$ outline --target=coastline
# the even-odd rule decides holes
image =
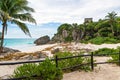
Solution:
[[[46,48],[56,46],[56,47],[60,47],[62,45],[70,44],[66,46],[70,46],[75,48],[86,49],[97,50],[101,48],[112,48],[116,49],[119,45],[120,47],[120,43],[114,44],[105,44],[97,45],[89,43],[87,44],[81,43],[77,43],[77,44],[73,42],[71,43],[57,43],[51,44],[37,45],[29,46],[25,46],[21,47],[23,46],[14,48],[12,49],[17,49],[21,51],[22,52],[27,52],[25,53],[34,52],[40,51]]]

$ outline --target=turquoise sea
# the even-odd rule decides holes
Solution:
[[[34,42],[36,39],[30,38],[8,38],[4,40],[4,46],[7,47],[11,48],[22,47],[32,46],[35,45]]]

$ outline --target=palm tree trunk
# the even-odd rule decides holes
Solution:
[[[2,32],[1,42],[0,49],[0,53],[4,52],[3,51],[3,47],[4,39],[4,35],[6,24],[6,22],[5,22],[1,25],[3,25]]]
[[[112,34],[114,37],[114,31],[113,28],[114,30],[112,23],[111,26]]]

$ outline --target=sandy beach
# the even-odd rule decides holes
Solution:
[[[116,49],[119,45],[120,47],[120,43],[114,44],[105,44],[97,45],[89,43],[88,44],[80,43],[76,43],[78,44],[74,43],[68,44],[69,45],[62,43],[57,43],[53,44],[49,44],[34,46],[29,46],[31,47],[27,46],[29,47],[19,48],[14,48],[20,50],[22,52],[34,52],[44,50],[45,48],[52,47],[64,47],[60,45],[66,45],[70,47],[82,49],[86,49],[97,50],[101,48],[112,48]]]
[[[91,72],[81,72],[77,71],[69,73],[65,73],[64,76],[63,80],[106,80],[110,79],[108,80],[112,80],[115,78],[112,78],[117,76],[118,79],[116,80],[120,79],[120,77],[117,75],[120,75],[120,68],[117,66],[116,66],[109,64],[104,64],[106,65],[101,65],[97,66],[97,68],[96,67],[95,71]],[[75,43],[67,44],[62,43],[60,44],[61,43],[58,43],[54,44],[50,44],[37,46],[29,47],[21,49],[19,49],[23,52],[34,52],[44,50],[44,49],[52,47],[52,48],[57,47],[59,48],[64,47],[72,47],[72,49],[85,49],[98,50],[98,49],[106,47],[107,48],[118,48],[116,47],[120,46],[120,43],[116,44],[104,44],[100,45],[88,44],[84,44],[80,43],[76,44]],[[8,66],[0,66],[0,77],[5,77],[3,76],[11,75],[17,66],[20,66],[18,65],[10,65]],[[109,58],[106,57],[100,57],[96,58],[96,60],[101,61],[107,61],[105,60]],[[106,79],[101,78],[103,75]],[[107,74],[109,75],[106,75],[106,78],[105,76],[105,74]],[[110,76],[113,76],[111,79]],[[100,67],[100,70],[98,70],[99,69]],[[83,77],[86,76],[88,77]],[[96,71],[97,70],[97,72]]]
[[[40,51],[46,48],[56,46],[59,44],[57,43],[53,44],[51,44],[41,45],[28,47],[20,48],[15,48],[21,51],[22,52],[27,52],[28,53],[33,52]]]

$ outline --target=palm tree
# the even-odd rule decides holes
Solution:
[[[108,18],[109,24],[110,24],[113,36],[114,36],[114,25],[116,21],[116,15],[117,15],[113,10],[111,13],[107,13],[109,14],[105,17]]]
[[[27,21],[29,22],[36,23],[35,19],[31,16],[30,12],[34,12],[34,9],[33,9],[28,6],[26,5],[28,5],[28,1],[26,0],[1,0],[0,3],[0,19],[2,23],[2,35],[0,48],[0,52],[4,51],[3,50],[4,36],[5,32],[7,32],[7,25],[8,27],[7,22],[15,23],[14,24],[18,25],[19,28],[27,35],[31,36],[29,30],[27,26],[23,21]]]

